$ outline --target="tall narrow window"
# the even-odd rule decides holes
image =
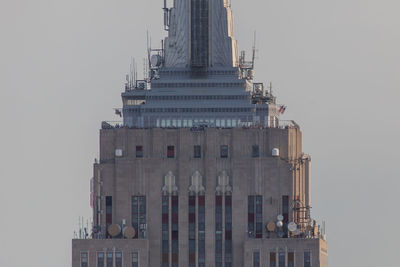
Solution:
[[[97,267],[104,267],[104,252],[97,252]]]
[[[138,252],[133,252],[132,255],[132,267],[139,267],[139,261]]]
[[[228,147],[227,145],[223,145],[221,146],[220,147],[220,157],[223,158],[228,158]]]
[[[288,267],[292,267],[296,266],[294,264],[294,252],[288,252]]]
[[[276,254],[275,252],[271,252],[270,254],[269,261],[269,267],[276,267]]]
[[[178,267],[179,255],[179,201],[178,196],[172,196],[171,199],[171,215],[172,243],[171,241],[172,249],[171,247],[172,252],[171,257],[172,267]]]
[[[106,267],[113,267],[114,256],[113,252],[107,252],[106,265]]]
[[[252,148],[252,157],[255,158],[259,157],[259,146],[257,145],[253,145]]]
[[[278,257],[279,263],[278,267],[286,267],[285,261],[286,261],[285,257],[285,255],[286,257],[285,252],[279,252]]]
[[[189,267],[196,267],[196,196],[189,196]]]
[[[173,146],[167,146],[167,157],[170,158],[174,158],[175,156],[175,147]]]
[[[204,195],[200,195],[199,197],[198,195],[198,267],[205,267],[205,197]]]
[[[108,234],[108,228],[112,223],[112,196],[106,196],[106,233],[107,231],[106,236],[108,238],[112,237]]]
[[[199,145],[195,145],[194,148],[194,158],[201,158],[201,146]]]
[[[258,238],[262,238],[262,196],[256,196],[256,232],[255,237]]]
[[[215,246],[216,246],[215,250],[216,263],[216,267],[222,267],[222,228],[223,224],[222,213],[222,196],[217,194],[216,199],[215,212],[215,216],[216,226],[215,224],[216,229],[215,238],[216,242]]]
[[[253,267],[260,267],[260,254],[257,250],[257,252],[253,252]]]
[[[146,231],[147,227],[146,220],[146,197],[144,196],[133,196],[132,199],[132,227],[134,227],[136,231],[135,239],[136,238],[146,238]]]
[[[231,267],[232,265],[232,196],[226,194],[225,199],[225,267]]]
[[[169,196],[163,196],[162,199],[162,267],[169,267],[169,250],[170,252],[169,243]]]
[[[248,196],[248,237],[250,238],[254,238],[255,236],[255,214],[254,205],[255,201],[254,196]]]
[[[140,196],[139,199],[139,238],[146,238],[147,225],[146,220],[146,197],[144,196]]]
[[[289,221],[289,196],[285,195],[283,196],[282,197],[282,214],[284,218],[283,222],[284,224],[283,230],[284,232],[284,237],[287,237],[287,225]]]
[[[115,267],[122,267],[122,253],[120,252],[115,252]]]
[[[143,146],[136,146],[136,158],[142,158],[143,156]]]
[[[304,252],[304,267],[311,267],[311,253],[309,251],[305,251],[307,252]]]
[[[88,253],[86,252],[82,252],[81,255],[81,267],[88,267]]]

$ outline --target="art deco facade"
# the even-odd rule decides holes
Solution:
[[[245,61],[244,54],[238,57],[236,42],[233,38],[233,19],[228,3],[224,0],[176,0],[173,8],[165,8],[165,26],[169,33],[160,50],[150,49],[150,74],[148,80],[132,82],[129,78],[123,96],[123,123],[119,125],[103,122],[100,132],[100,159],[94,166],[92,183],[93,231],[90,239],[73,239],[72,267],[79,267],[242,267],[246,266],[291,267],[327,267],[327,247],[323,231],[310,216],[310,156],[303,154],[301,130],[295,122],[281,122],[279,115],[282,109],[276,102],[276,98],[262,84],[253,82],[253,64]]]

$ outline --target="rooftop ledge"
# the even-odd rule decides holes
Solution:
[[[255,123],[251,123],[247,122],[241,124],[236,127],[218,127],[214,125],[207,123],[199,123],[196,125],[188,127],[176,127],[172,126],[168,127],[145,127],[141,128],[137,127],[129,127],[124,125],[122,121],[103,121],[101,125],[101,129],[106,129],[104,130],[111,129],[153,129],[157,128],[164,129],[179,129],[184,128],[189,129],[193,131],[205,130],[206,128],[227,129],[239,128],[244,129],[269,129],[273,128],[278,129],[284,129],[295,128],[300,129],[300,127],[295,121],[291,120],[279,120],[278,125],[270,126],[265,126]]]

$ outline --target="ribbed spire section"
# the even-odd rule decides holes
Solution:
[[[232,67],[237,66],[237,44],[233,37],[233,17],[228,0],[174,0],[174,7],[170,10],[169,23],[169,34],[165,41],[165,67],[169,67],[199,69],[203,69],[215,67]]]

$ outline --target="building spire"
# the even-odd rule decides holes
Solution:
[[[168,10],[166,15],[167,19],[168,36],[165,40],[165,66],[169,67],[199,69],[205,69],[215,67],[233,67],[237,66],[237,44],[233,37],[233,16],[228,0],[175,0],[174,5],[170,10],[165,5],[164,12]]]

